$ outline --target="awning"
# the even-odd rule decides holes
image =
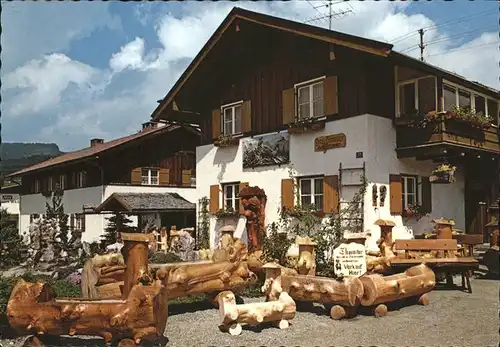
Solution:
[[[138,214],[150,212],[190,212],[196,210],[196,205],[188,201],[176,193],[114,193],[94,209],[94,213],[119,212]]]

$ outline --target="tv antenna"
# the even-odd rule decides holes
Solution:
[[[331,30],[332,26],[332,19],[342,18],[349,13],[354,13],[352,6],[348,2],[349,9],[337,11],[333,10],[333,5],[346,2],[344,1],[337,1],[329,0],[321,5],[315,6],[308,0],[305,0],[318,12],[319,16],[310,19],[305,21],[304,23],[308,23],[313,22],[320,21],[324,20],[328,18],[329,30]],[[328,14],[324,14],[317,9],[325,7],[328,9]]]

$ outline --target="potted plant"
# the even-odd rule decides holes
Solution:
[[[432,174],[428,180],[432,183],[451,183],[455,182],[455,178],[454,174],[456,170],[456,167],[448,164],[441,164],[434,170],[433,170]]]
[[[445,120],[452,120],[458,122],[463,123],[470,126],[477,127],[482,129],[486,129],[490,127],[492,122],[492,117],[485,115],[481,112],[477,112],[473,109],[469,107],[460,107],[453,105],[451,110],[446,112]]]
[[[219,147],[226,147],[236,145],[240,144],[239,143],[239,138],[236,138],[232,136],[220,134],[219,137],[214,140],[214,146]]]

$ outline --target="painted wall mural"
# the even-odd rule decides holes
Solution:
[[[270,134],[246,139],[243,146],[243,168],[248,169],[258,167],[276,165],[281,165],[289,163],[290,157],[290,138],[288,133],[282,133]]]

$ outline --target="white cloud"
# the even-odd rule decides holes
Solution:
[[[99,84],[93,84],[103,77],[97,70],[87,65],[72,60],[64,54],[54,53],[37,60],[33,60],[22,66],[7,74],[3,80],[5,90],[16,89],[20,91],[9,101],[12,105],[10,112],[6,115],[15,116],[25,113],[34,113],[56,105],[60,102],[62,93],[72,84],[77,85],[82,91],[86,90],[91,93],[99,88]]]
[[[9,103],[11,115],[33,114],[38,116],[43,109],[54,118],[41,129],[40,140],[58,141],[64,149],[74,149],[88,145],[89,137],[101,137],[107,140],[133,132],[140,128],[140,122],[146,121],[157,104],[156,100],[162,98],[219,25],[235,3],[230,2],[188,3],[183,4],[181,14],[155,13],[157,41],[161,44],[161,49],[147,50],[148,42],[142,37],[137,37],[120,48],[109,60],[110,70],[100,70],[73,60],[63,54],[53,54],[33,60],[12,72],[4,82],[9,89],[18,88],[17,103]],[[389,2],[351,2],[339,5],[335,9],[352,9],[353,13],[333,22],[333,29],[378,40],[389,41],[423,27],[430,27],[436,23],[421,14],[408,15],[401,11],[408,4]],[[479,54],[473,49],[444,54],[451,49],[460,49],[498,40],[495,33],[485,33],[480,37],[457,47],[455,41],[441,29],[427,31],[424,39],[428,42],[438,41],[426,48],[427,61],[499,89],[497,69],[498,45],[485,46],[478,49]],[[318,12],[305,1],[290,2],[241,2],[236,5],[252,10],[299,21],[319,16]],[[400,51],[418,44],[418,35],[409,35],[407,39],[400,41],[395,48]],[[409,55],[418,57],[419,49],[410,50]],[[322,26],[328,27],[328,23],[323,21]]]
[[[131,67],[129,68],[136,69],[143,67],[144,45],[144,39],[137,37],[134,40],[121,47],[120,52],[113,54],[110,60],[110,66],[112,70],[116,72],[120,72],[126,68]]]

